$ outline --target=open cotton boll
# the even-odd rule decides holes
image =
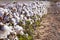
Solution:
[[[26,10],[27,16],[30,16],[30,14],[28,10]]]
[[[27,12],[27,16],[30,16],[29,12]]]
[[[3,32],[1,33],[0,31],[0,39],[8,38],[7,37],[7,35]]]
[[[23,15],[25,12],[26,11],[22,11]]]
[[[14,18],[16,19],[16,24],[19,23],[20,19],[19,17]]]
[[[17,25],[15,26],[14,27],[14,28],[17,33],[18,34],[24,35],[23,34],[25,33],[23,32],[24,30],[21,26]]]
[[[5,28],[4,29],[4,31],[1,31],[0,29],[0,39],[7,38],[7,35],[11,34],[9,33],[13,31],[6,25],[5,25],[1,27]]]
[[[24,17],[24,20],[27,20],[27,17]]]
[[[7,7],[10,8],[14,6],[12,4],[8,4]]]
[[[17,25],[13,27],[16,29],[14,30],[21,31],[19,30],[23,31],[24,30],[21,26]]]
[[[24,15],[22,15],[24,14],[20,15],[20,19],[23,20]]]
[[[8,9],[4,9],[4,12],[8,12]]]
[[[15,16],[13,17],[19,17],[19,14],[17,13],[12,14]]]
[[[17,16],[16,13],[12,14],[14,15],[16,22],[19,22],[20,18],[19,17],[19,13]]]
[[[0,9],[0,17],[3,17],[4,13],[3,9],[4,10],[5,9],[1,8]]]
[[[33,8],[37,7],[35,6],[35,2],[34,2],[32,3],[31,4],[32,8]]]
[[[7,16],[9,13],[9,9],[4,9],[3,12],[6,13]]]
[[[1,11],[5,10],[3,9],[5,8],[0,8]]]
[[[26,13],[28,11],[26,7],[24,6],[23,8]]]
[[[16,15],[17,17],[16,13],[13,13],[14,18]]]
[[[26,34],[25,34],[27,38],[28,36],[27,32]]]
[[[13,26],[9,26],[9,27],[12,31],[14,29]]]
[[[16,14],[19,18],[19,13],[17,12],[16,13]]]
[[[8,26],[10,24],[8,23],[4,24]]]
[[[3,17],[3,14],[0,10],[0,17]]]
[[[42,17],[44,15],[41,13],[39,13],[39,16]]]
[[[9,26],[9,27],[6,25],[4,25],[5,30],[6,32],[2,35],[6,34],[7,36],[10,35],[9,38],[14,39],[14,38],[16,34],[15,30],[11,30],[13,29],[12,26]],[[12,35],[11,36],[11,34],[12,34]]]
[[[23,22],[23,25],[27,24],[25,22],[25,20],[21,22]]]
[[[13,24],[16,25],[17,23],[16,24],[16,20],[17,19],[13,18],[11,19]]]
[[[19,34],[21,35],[24,35],[24,32],[22,31],[21,30]]]
[[[9,16],[5,15],[4,14],[4,18],[3,18],[5,23],[9,23]]]
[[[60,2],[57,2],[56,4],[59,8],[60,6]]]
[[[31,16],[33,16],[33,13],[30,9],[29,14]]]
[[[9,27],[6,25],[4,25],[5,31],[8,33],[5,33],[9,35],[11,31],[12,32],[13,32],[10,27]]]
[[[18,40],[18,37],[15,37],[14,40]]]

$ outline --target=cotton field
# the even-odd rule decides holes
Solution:
[[[25,40],[25,39],[28,40],[32,40],[32,36],[30,36],[34,33],[32,33],[36,26],[40,26],[40,21],[44,14],[45,15],[46,15],[48,10],[47,10],[50,6],[50,2],[46,1],[31,1],[29,2],[21,2],[23,3],[18,2],[6,3],[0,4],[0,39],[3,40],[22,40],[20,39]],[[26,39],[21,38],[24,37]],[[20,37],[21,35],[22,37]],[[19,37],[19,35],[20,35],[20,36]]]

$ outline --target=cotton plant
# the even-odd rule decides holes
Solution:
[[[19,38],[22,39],[24,38],[22,38],[24,35],[26,37],[23,37],[26,39],[27,36],[27,39],[29,40],[28,36],[29,37],[32,37],[32,31],[35,27],[40,25],[41,16],[42,18],[44,14],[47,14],[47,6],[46,8],[47,5],[45,3],[41,2],[41,3],[37,1],[38,2],[32,2],[28,4],[26,3],[21,3],[20,5],[20,1],[18,4],[18,2],[10,3],[5,5],[5,8],[0,8],[0,17],[5,20],[2,21],[1,19],[2,24],[0,25],[4,24],[4,26],[2,27],[5,27],[0,30],[0,37],[0,38],[4,38],[2,39],[6,38],[10,40],[19,40]],[[23,36],[21,36],[21,37],[21,38],[17,36],[18,34]],[[9,34],[9,38],[7,37]],[[1,30],[5,30],[3,31],[1,31]],[[25,31],[26,31],[26,32],[25,33]],[[4,34],[4,35],[3,36],[3,34]],[[3,37],[4,36],[6,37]],[[30,39],[30,40],[31,40],[32,39]]]
[[[0,40],[2,38],[4,38],[2,39],[7,38],[8,34],[9,36],[10,34],[9,39],[14,40],[12,39],[16,39],[17,38],[13,38],[15,33],[22,35],[24,35],[23,29],[24,30],[21,26],[18,25],[14,26],[14,28],[11,27],[13,26],[10,26],[4,25],[4,27],[2,26],[4,28],[0,29],[1,34],[0,32]],[[9,33],[14,33],[12,35]],[[0,25],[3,25],[1,22]],[[2,30],[3,30],[3,31],[2,32]]]

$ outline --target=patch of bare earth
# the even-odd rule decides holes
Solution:
[[[42,19],[41,26],[36,28],[34,38],[34,40],[60,40],[60,13],[50,13],[52,14],[48,14],[43,20]]]

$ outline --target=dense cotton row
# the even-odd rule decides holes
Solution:
[[[37,2],[24,3],[16,2],[4,4],[2,5],[1,3],[0,8],[0,39],[4,39],[15,40],[16,37],[16,39],[17,40],[18,40],[17,36],[16,36],[17,34],[24,35],[24,30],[21,26],[17,25],[20,23],[21,20],[24,26],[26,22],[26,21],[30,21],[30,23],[31,25],[34,21],[39,20],[40,20],[40,18],[45,14],[47,14],[47,8],[48,8],[50,4],[51,3],[47,1],[43,2],[45,1],[39,1],[41,2],[35,1]],[[40,16],[38,19],[37,15]],[[36,17],[34,19],[31,17]],[[14,24],[12,26],[9,24]],[[46,5],[46,3],[47,3],[47,4]],[[10,37],[7,37],[8,36]]]

